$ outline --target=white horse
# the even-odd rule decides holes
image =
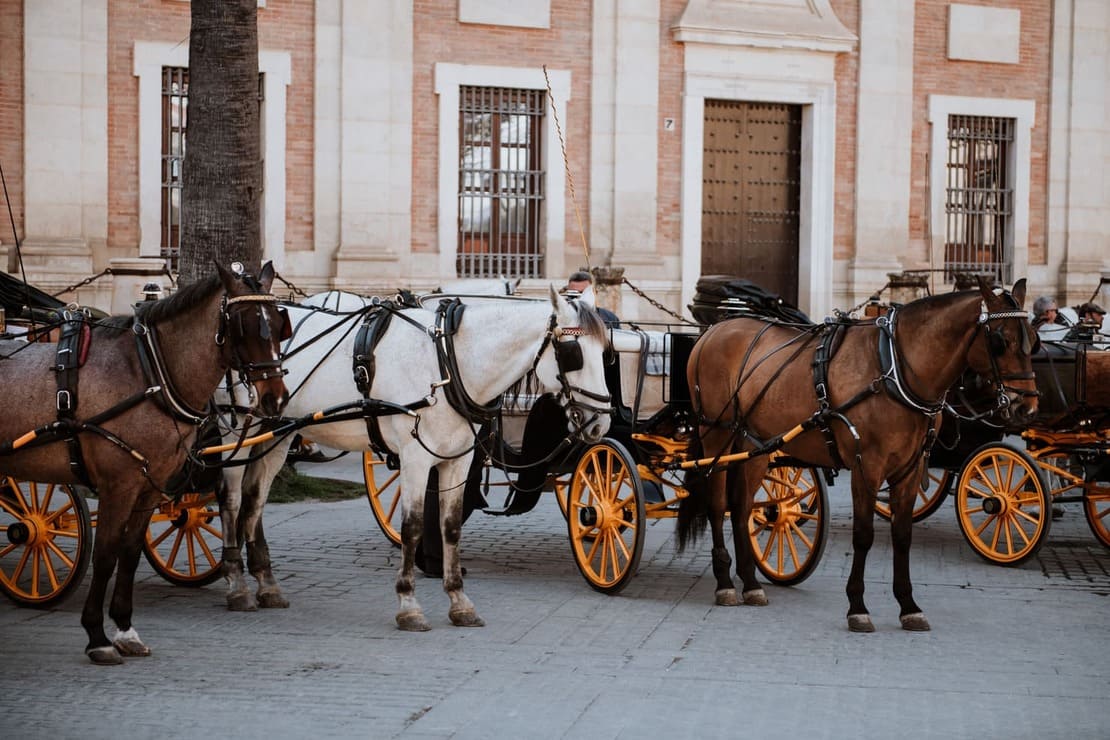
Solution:
[[[460,397],[480,406],[490,404],[531,371],[544,392],[556,393],[567,414],[569,431],[592,443],[607,432],[610,420],[603,356],[608,342],[603,322],[591,306],[566,300],[551,288],[549,301],[508,298],[485,298],[469,301],[450,341],[437,331],[437,312],[412,308],[396,311],[375,349],[369,399],[411,409],[377,417],[382,442],[399,458],[402,499],[402,559],[395,587],[400,601],[396,622],[401,629],[415,631],[431,629],[414,594],[414,558],[423,528],[424,494],[432,467],[437,470],[440,489],[440,529],[444,545],[444,588],[450,599],[449,619],[457,626],[482,626],[482,622],[464,591],[458,555],[464,486],[475,443],[476,421],[456,407]],[[290,395],[284,413],[292,419],[362,400],[354,375],[355,339],[366,310],[343,314],[293,306],[288,309],[295,333],[284,348],[283,366]],[[235,474],[227,476],[230,485],[223,506],[228,608],[235,610],[288,606],[272,573],[262,528],[262,511],[272,481],[285,461],[288,437],[245,468],[240,495]],[[362,417],[309,426],[304,433],[326,447],[360,452],[371,449],[367,423]],[[241,546],[247,544],[248,570],[258,581],[257,599],[250,593],[242,569]]]

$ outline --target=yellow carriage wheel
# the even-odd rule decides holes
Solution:
[[[215,493],[186,493],[175,499],[164,503],[153,513],[145,536],[144,551],[147,560],[158,574],[176,586],[201,587],[215,582],[222,575],[222,525]]]
[[[363,452],[364,477],[367,495],[373,515],[380,529],[393,544],[399,547],[401,543],[401,534],[400,530],[402,517],[401,502],[401,485],[399,481],[399,471],[388,469],[385,460],[372,451]]]
[[[1084,510],[1087,521],[1095,537],[1106,547],[1110,548],[1110,484],[1104,483],[1094,483],[1086,492],[1084,499]]]
[[[641,482],[636,465],[627,449],[617,441],[605,438],[587,448],[577,464],[566,491],[566,516],[571,549],[578,569],[591,587],[602,593],[615,594],[622,590],[636,573],[642,552],[645,532],[645,513]]]
[[[980,556],[991,562],[1007,565],[1018,565],[1034,555],[1046,539],[1051,523],[1051,495],[1039,466],[1026,452],[1007,445],[991,443],[980,448],[965,462],[957,483],[957,521],[967,541]]]
[[[4,475],[0,480],[0,590],[18,604],[40,608],[48,607],[65,597],[81,582],[89,562],[92,546],[91,516],[85,498],[71,486],[22,481]]]
[[[912,514],[912,520],[917,523],[935,513],[947,497],[950,491],[955,476],[952,471],[942,468],[928,468],[922,482],[918,490]],[[875,509],[879,516],[889,521],[891,517],[891,511],[889,501],[889,487],[885,486],[879,491]]]
[[[782,585],[795,585],[809,577],[820,560],[828,537],[828,496],[825,482],[816,469],[790,466],[769,468],[759,489],[755,493],[754,505],[749,520],[749,533],[757,567],[772,582]]]

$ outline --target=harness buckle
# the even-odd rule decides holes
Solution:
[[[72,395],[69,390],[62,389],[57,392],[56,405],[59,412],[68,412],[73,410]]]

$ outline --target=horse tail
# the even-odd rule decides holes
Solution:
[[[684,474],[683,486],[689,495],[679,500],[676,529],[678,553],[683,552],[687,544],[694,545],[705,530],[708,522],[708,476],[702,471],[691,469]],[[701,441],[699,435],[695,435],[688,448],[688,459],[701,459],[703,454]]]

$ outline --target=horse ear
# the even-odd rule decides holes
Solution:
[[[995,297],[991,284],[987,280],[983,275],[978,275],[977,273],[976,278],[980,292],[984,300],[988,302],[988,306],[990,300]]]
[[[549,283],[550,297],[553,308],[558,312],[561,313],[569,308],[569,304],[563,296],[559,294],[554,285]]]
[[[1026,295],[1026,279],[1021,277],[1014,285],[1011,291],[1011,293],[1019,308],[1023,308]]]
[[[217,270],[222,283],[226,292],[232,292],[234,289],[238,281],[237,277],[219,263],[214,260],[214,264]]]
[[[260,271],[259,280],[261,286],[264,292],[269,293],[271,290],[272,285],[276,272],[274,267],[272,261],[267,261]]]

